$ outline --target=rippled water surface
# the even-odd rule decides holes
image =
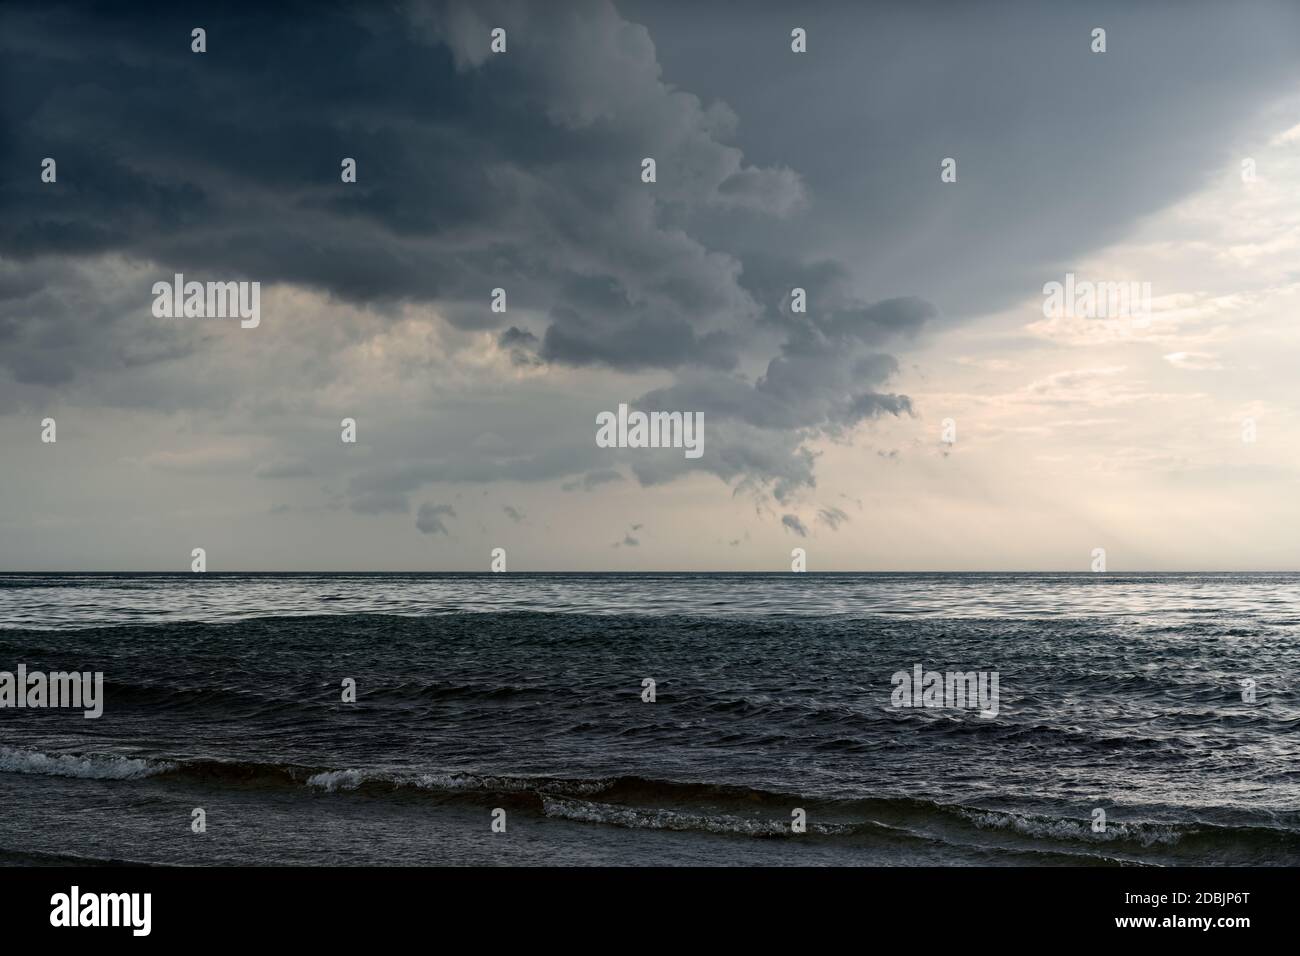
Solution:
[[[54,575],[0,574],[0,626],[62,627],[185,621],[231,621],[264,616],[374,613],[419,616],[460,612],[534,611],[588,614],[681,614],[717,617],[893,616],[959,618],[982,617],[1093,617],[1145,619],[1162,627],[1236,615],[1290,629],[1300,623],[1300,575],[1290,574],[803,574],[297,574],[202,574]]]
[[[0,709],[0,861],[471,863],[1066,864],[1300,864],[1300,578],[1294,575],[785,575],[0,575],[0,670],[103,671],[104,716],[43,709]],[[913,669],[997,673],[1000,698],[995,716],[955,707],[896,707],[894,674]],[[189,831],[192,808],[207,808],[210,830],[201,840]],[[507,834],[490,831],[492,810],[507,811]],[[791,832],[797,810],[808,818],[807,833]],[[347,681],[356,681],[356,702],[341,699]],[[655,681],[655,701],[643,701],[644,681]]]

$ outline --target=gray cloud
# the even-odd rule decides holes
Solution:
[[[1192,16],[1169,4],[1103,4],[1113,51],[1099,58],[1085,52],[1093,15],[1017,3],[952,10],[927,4],[825,5],[803,11],[814,51],[791,65],[786,7],[760,2],[740,18],[723,9],[579,0],[546,9],[519,3],[408,3],[396,13],[351,3],[211,10],[212,54],[190,54],[188,12],[154,4],[135,14],[13,2],[0,13],[0,76],[18,96],[0,97],[0,410],[25,412],[51,404],[182,417],[193,434],[275,441],[276,457],[256,467],[257,477],[306,480],[330,506],[365,515],[407,514],[421,490],[438,483],[524,481],[592,491],[630,476],[651,487],[700,469],[741,490],[792,503],[817,487],[812,442],[880,417],[912,415],[894,356],[942,326],[1031,294],[1045,278],[1204,181],[1230,135],[1297,79],[1297,10],[1261,2],[1244,14],[1195,3]],[[314,291],[341,312],[283,333],[282,314],[237,341],[223,327],[152,319],[149,284],[178,270],[192,278],[259,279],[270,289]],[[591,414],[624,399],[648,408],[704,412],[707,450],[699,460],[594,448]],[[432,337],[383,339],[412,314],[454,334],[419,352]],[[165,474],[220,472],[228,462],[177,457],[150,461]],[[361,446],[341,448],[335,427],[342,414],[361,417]],[[494,24],[510,29],[511,54],[491,57],[485,39]],[[39,183],[40,156],[59,159],[59,183]],[[461,374],[452,348],[470,349],[481,378]],[[958,183],[938,183],[939,158],[958,157]],[[340,157],[358,159],[359,182],[339,183]],[[489,291],[508,288],[510,313],[491,313]],[[658,160],[658,183],[640,183],[640,159]],[[789,311],[792,287],[808,290],[808,313]],[[371,377],[377,355],[395,360]]]
[[[622,474],[612,469],[600,469],[587,472],[581,479],[566,482],[561,486],[563,491],[573,491],[581,488],[586,491],[590,491],[603,484],[625,480]]]
[[[426,502],[420,506],[417,514],[416,527],[423,534],[449,534],[448,530],[441,516],[456,517],[456,510],[450,505],[436,505]]]
[[[388,21],[346,4],[315,15],[312,47],[293,42],[294,18],[242,10],[232,25],[215,18],[210,35],[238,35],[245,57],[274,51],[283,68],[273,109],[238,63],[211,55],[197,71],[192,53],[169,42],[177,24],[168,11],[129,26],[57,11],[45,23],[29,12],[14,17],[8,51],[15,76],[35,88],[53,88],[79,118],[74,129],[43,108],[4,116],[19,140],[39,132],[62,163],[57,189],[14,179],[15,205],[0,227],[0,255],[25,259],[110,253],[153,264],[133,292],[101,310],[131,317],[138,329],[117,348],[117,361],[163,362],[191,353],[201,333],[179,323],[155,337],[143,291],[151,272],[291,283],[384,311],[404,301],[427,301],[457,327],[483,329],[505,318],[487,309],[487,289],[507,287],[511,309],[542,317],[542,334],[512,323],[496,339],[516,368],[599,365],[630,372],[659,369],[735,371],[771,304],[755,300],[741,258],[693,237],[689,222],[702,212],[776,223],[804,208],[809,197],[791,165],[755,166],[732,143],[739,119],[723,104],[704,102],[662,80],[651,36],[604,2],[577,2],[539,20],[523,5],[418,4],[408,7],[409,22]],[[524,449],[505,455],[488,449],[372,465],[347,480],[354,511],[373,515],[410,508],[404,497],[436,481],[542,480],[580,472],[591,449]],[[64,334],[34,334],[32,323],[0,325],[24,331],[13,366],[20,381],[59,384],[114,374],[102,339],[109,322],[88,323],[67,278],[23,270],[14,295],[52,297],[41,321],[64,315]],[[793,344],[759,385],[767,427],[819,426],[833,401],[794,399]],[[154,375],[131,401],[178,402],[215,410],[240,400],[224,377]],[[711,469],[729,480],[772,457],[774,444],[761,449],[729,448]],[[507,57],[486,59],[480,46],[491,20],[528,36]],[[366,77],[364,88],[322,97],[314,70],[328,62],[331,74]],[[798,457],[754,476],[757,483],[806,484]],[[302,477],[329,464],[303,453],[300,465],[263,465],[262,477]],[[69,84],[66,65],[73,50],[101,86]],[[104,41],[83,49],[65,21],[102,30]],[[358,183],[341,185],[336,164],[341,155],[358,159]],[[638,164],[644,154],[658,160],[659,182],[641,183]],[[853,337],[827,315],[818,333],[826,342]],[[416,97],[402,78],[416,74],[440,96]],[[328,357],[312,363],[318,389],[329,381]],[[852,395],[838,397],[838,419],[853,421]],[[31,55],[21,41],[40,35],[45,55]],[[133,102],[130,122],[120,119],[120,103]],[[638,477],[668,480],[650,468]],[[257,143],[255,162],[241,144]]]
[[[0,228],[0,254],[25,258],[116,251],[162,267],[307,285],[353,302],[438,301],[451,321],[469,328],[494,324],[485,291],[498,284],[508,287],[512,308],[541,308],[551,316],[541,349],[553,361],[632,368],[735,364],[734,346],[725,327],[754,306],[737,283],[741,263],[701,244],[673,222],[673,208],[744,206],[780,216],[798,207],[803,190],[793,170],[750,166],[728,139],[736,117],[662,82],[649,35],[604,3],[577,1],[535,18],[526,5],[414,4],[407,24],[347,4],[289,14],[247,8],[211,16],[210,35],[238,39],[240,58],[210,54],[201,63],[175,37],[185,15],[161,7],[134,21],[59,10],[41,16],[21,10],[7,18],[6,64],[16,87],[56,90],[56,102],[6,112],[5,189],[14,201]],[[19,172],[27,160],[13,153],[13,142],[37,138],[60,163],[60,183],[50,188]],[[528,38],[491,64],[471,53],[494,24],[506,24]],[[263,75],[243,69],[246,62],[279,63],[273,101],[262,90]],[[661,179],[652,189],[639,181],[640,157],[655,154]],[[358,183],[344,187],[337,176],[339,156],[358,159]],[[33,357],[30,374],[63,380],[69,371]],[[354,78],[322,96],[319,73]],[[296,42],[299,22],[310,12],[313,44]],[[95,82],[78,84],[68,71],[72,62]],[[95,30],[97,43],[81,43],[82,29]],[[623,308],[593,314],[614,297]]]
[[[1075,9],[1023,0],[959,5],[898,0],[870,4],[830,3],[801,6],[797,23],[808,31],[809,53],[789,53],[789,5],[775,0],[754,0],[741,18],[722,4],[679,5],[649,0],[619,0],[622,13],[649,27],[666,74],[704,99],[720,98],[742,118],[736,142],[756,157],[779,157],[799,171],[810,205],[778,232],[753,228],[737,235],[725,221],[697,223],[695,234],[708,244],[724,234],[751,277],[751,262],[787,258],[791,247],[852,264],[852,282],[876,298],[923,293],[943,314],[955,320],[1005,307],[1036,293],[1051,276],[1077,263],[1088,251],[1123,237],[1136,222],[1201,185],[1225,163],[1224,147],[1300,81],[1300,7],[1268,0],[1229,7],[1206,0],[1098,1]],[[958,182],[940,184],[939,163],[944,156],[958,159]],[[1089,35],[1096,25],[1108,30],[1109,52],[1092,54]]]
[[[512,325],[498,337],[498,346],[510,353],[512,363],[516,366],[535,366],[543,364],[543,360],[536,354],[540,344],[538,338],[531,332]]]
[[[850,520],[848,515],[840,508],[833,506],[828,506],[819,510],[818,515],[819,520],[826,524],[834,531],[838,531],[841,524],[847,523]]]

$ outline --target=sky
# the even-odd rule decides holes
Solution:
[[[197,547],[211,570],[486,570],[497,547],[512,571],[788,570],[797,547],[811,570],[1091,570],[1102,548],[1108,571],[1300,569],[1300,333],[1300,6],[1266,3],[935,4],[587,2],[489,3],[137,5],[125,10],[16,2],[0,9],[0,570],[189,570]],[[155,314],[153,285],[180,273],[189,281],[259,282],[261,321]],[[703,415],[703,450],[599,446],[596,416],[620,407]],[[1141,315],[1047,314],[1044,287],[1070,274],[1083,283],[1138,283],[1150,292]],[[342,159],[356,160],[356,182],[343,182]]]

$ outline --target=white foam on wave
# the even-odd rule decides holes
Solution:
[[[101,780],[124,780],[148,777],[172,770],[176,765],[168,762],[106,755],[49,755],[36,751],[29,751],[0,746],[0,772]]]
[[[345,769],[322,772],[311,776],[306,785],[331,792],[356,789],[365,784],[374,784],[398,787],[410,787],[432,791],[505,793],[552,792],[579,795],[590,795],[608,788],[610,782],[605,780],[569,781],[540,778],[489,776],[460,772],[406,773],[372,772],[354,769]]]
[[[542,795],[545,816],[579,822],[597,823],[636,829],[707,832],[721,834],[770,837],[788,836],[792,834],[790,821],[775,819],[755,819],[726,815],[711,815],[658,808],[652,809],[629,807]],[[808,824],[808,832],[827,835],[849,833],[855,828],[850,824],[814,824]]]
[[[609,787],[611,782],[604,780],[556,780],[544,778],[484,776],[456,771],[455,773],[433,773],[420,775],[413,781],[419,786],[426,789],[443,790],[461,790],[503,792],[550,792],[577,795],[588,795],[601,792]]]
[[[308,786],[322,789],[328,792],[335,792],[339,790],[352,790],[357,788],[363,783],[367,781],[367,776],[363,771],[355,770],[336,770],[319,773],[309,777],[306,782]]]
[[[1093,832],[1090,822],[1068,819],[1039,818],[991,811],[962,811],[962,815],[981,829],[994,829],[1011,830],[1030,837],[1072,841],[1107,842],[1120,840],[1137,842],[1144,846],[1176,844],[1183,835],[1172,826],[1156,824],[1108,822],[1105,832]]]

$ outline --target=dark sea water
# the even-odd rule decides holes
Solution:
[[[127,861],[180,864],[1044,864],[1300,864],[1300,575],[813,574],[511,575],[0,575],[0,671],[103,671],[104,716],[90,721],[80,711],[0,709],[0,863]],[[997,671],[1000,699],[995,718],[971,709],[891,707],[892,674],[919,666],[938,671]],[[207,832],[190,832],[193,809],[206,810]],[[791,832],[794,809],[806,812],[807,833]],[[342,702],[344,679],[356,680],[357,702]],[[506,832],[490,829],[495,808],[505,810]],[[655,702],[642,701],[644,678],[655,680]],[[1093,831],[1095,809],[1105,811],[1106,831]],[[1245,680],[1254,681],[1255,702],[1242,699]]]

